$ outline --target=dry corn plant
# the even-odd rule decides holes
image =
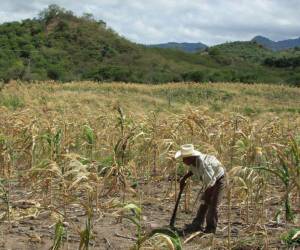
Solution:
[[[13,153],[13,149],[11,144],[5,137],[0,134],[0,144],[1,162],[2,172],[0,176],[0,197],[1,201],[5,204],[5,212],[0,215],[1,219],[7,219],[9,223],[9,227],[11,224],[11,201],[10,196],[11,198],[11,183],[13,175],[13,157],[14,159]]]
[[[132,248],[132,250],[138,249],[145,250],[147,249],[152,250],[160,249],[163,250],[181,250],[183,249],[181,241],[178,235],[169,229],[154,229],[149,233],[142,238],[139,244],[139,248],[135,247]]]
[[[248,167],[240,166],[235,166],[228,172],[229,184],[230,191],[232,195],[231,197],[231,201],[227,200],[236,207],[239,207],[242,221],[246,221],[243,223],[247,227],[243,227],[238,233],[237,240],[236,238],[233,242],[230,236],[230,246],[234,248],[243,242],[243,240],[238,238],[242,235],[247,235],[247,240],[251,238],[251,241],[249,242],[249,246],[253,245],[253,247],[258,244],[258,245],[262,244],[260,242],[264,241],[267,246],[269,242],[268,234],[265,228],[263,219],[262,219],[264,212],[263,201],[265,194],[261,194],[264,187],[264,177],[260,176],[254,169]],[[245,241],[244,244],[247,245]]]
[[[106,170],[107,172],[104,179],[104,184],[107,189],[104,195],[105,196],[109,194],[114,194],[120,191],[123,193],[122,198],[124,203],[126,192],[136,193],[130,186],[127,179],[128,176],[131,175],[131,171],[129,168],[129,164],[130,160],[134,157],[133,147],[138,139],[144,135],[143,131],[139,131],[139,127],[130,119],[127,119],[121,107],[117,105],[116,109],[118,113],[116,128],[119,130],[119,135],[115,138],[116,140],[115,144],[113,144],[113,162],[111,166]]]
[[[295,185],[298,191],[298,196],[295,198],[298,199],[298,206],[300,209],[300,135],[296,136],[292,136],[291,134],[290,138],[288,151],[290,152],[290,158],[288,163],[289,165],[293,165],[295,167],[291,167],[292,173],[293,182]]]
[[[7,219],[9,219],[8,220],[10,224],[10,212],[11,214],[10,207],[9,190],[7,190],[7,184],[5,179],[0,178],[0,197],[1,203],[3,202],[5,207],[4,208],[4,212],[0,214],[0,220]],[[2,210],[1,206],[0,209]]]
[[[42,137],[48,144],[48,148],[49,160],[59,162],[60,159],[59,158],[61,154],[61,148],[62,134],[62,130],[61,128],[51,127],[53,128],[49,128],[47,132],[42,135]]]
[[[235,146],[235,150],[239,158],[240,164],[243,164],[244,168],[240,171],[239,175],[239,179],[240,183],[243,187],[246,195],[246,204],[247,209],[246,212],[247,216],[246,222],[249,223],[249,215],[250,201],[254,211],[262,211],[256,214],[253,218],[256,218],[256,221],[261,220],[264,214],[264,206],[266,197],[266,184],[265,180],[266,176],[262,174],[258,175],[258,174],[254,172],[253,167],[257,166],[257,164],[261,164],[263,156],[262,151],[261,144],[260,140],[255,138],[260,138],[258,132],[255,127],[249,126],[246,129],[241,127],[237,133],[240,137],[236,142]],[[261,203],[261,208],[258,207],[258,203]],[[245,133],[241,130],[244,129]]]
[[[155,112],[152,112],[144,118],[141,124],[141,129],[143,133],[142,141],[139,146],[138,151],[141,152],[137,156],[136,160],[142,169],[141,174],[144,175],[145,180],[149,180],[150,177],[153,177],[153,180],[159,179],[161,177],[167,175],[169,171],[173,172],[175,168],[168,169],[169,165],[169,152],[174,148],[174,144],[176,139],[178,135],[172,126],[176,122],[165,119]]]
[[[95,169],[98,168],[86,159],[74,154],[64,155],[65,165],[64,173],[62,173],[61,168],[54,162],[32,169],[32,174],[37,175],[46,174],[46,178],[53,178],[52,187],[56,192],[55,202],[48,208],[63,216],[63,221],[70,221],[69,214],[74,212],[67,213],[67,207],[79,204],[85,212],[86,216],[86,224],[84,229],[80,229],[80,227],[73,225],[80,238],[80,242],[79,249],[88,250],[92,234],[94,211],[95,206],[97,212],[99,207],[98,202],[99,186],[100,179],[97,175]],[[60,245],[63,237],[61,234],[63,232],[60,226],[59,231],[60,234],[56,236],[57,240],[55,242],[54,246],[58,244]],[[63,212],[60,212],[62,204]],[[62,197],[63,201],[60,201],[60,197]],[[48,174],[50,171],[50,177]]]
[[[99,209],[98,198],[99,200],[100,187],[101,178],[97,176],[95,169],[96,168],[95,163],[90,162],[90,161],[75,154],[62,155],[64,163],[60,165],[53,161],[44,161],[31,169],[30,173],[37,181],[32,183],[37,194],[43,190],[45,185],[47,186],[48,195],[45,199],[50,200],[50,204],[45,204],[46,206],[50,205],[56,207],[57,209],[61,207],[63,210],[63,214],[66,220],[68,219],[67,207],[73,204],[85,204],[84,200],[89,200],[91,195],[93,195],[97,210]],[[47,185],[51,182],[51,186]]]
[[[64,242],[64,238],[66,234],[66,231],[63,222],[59,221],[55,224],[55,226],[54,239],[53,244],[50,248],[50,250],[58,250],[62,247]]]
[[[86,146],[87,156],[88,158],[89,156],[90,160],[93,160],[93,153],[95,141],[96,140],[95,137],[94,131],[89,125],[85,125],[84,128],[84,138],[85,142],[84,145]]]
[[[253,207],[253,213],[256,211],[257,204],[252,204],[258,201],[254,198],[260,195],[256,194],[259,193],[261,186],[260,184],[262,180],[258,174],[253,169],[246,167],[238,166],[233,168],[229,173],[229,175],[233,182],[232,185],[232,193],[233,191],[237,202],[240,198],[241,206],[241,210],[244,203],[244,208],[246,216],[246,223],[249,224],[250,222],[250,215],[253,220],[252,223],[257,223],[258,218],[258,214],[252,214],[252,217],[250,213],[250,208]]]
[[[143,146],[144,146],[144,148],[140,148],[150,157],[147,157],[149,161],[145,164],[151,168],[147,169],[146,167],[149,176],[154,174],[154,176],[158,174],[159,162],[159,146],[162,136],[160,128],[161,124],[159,124],[159,121],[158,114],[154,112],[151,112],[142,125],[143,125],[143,131],[145,134],[145,139],[144,137],[145,142]],[[144,164],[146,163],[141,163]]]
[[[270,146],[272,153],[278,157],[277,161],[273,165],[269,164],[265,166],[259,166],[254,169],[266,171],[271,174],[275,176],[282,182],[284,189],[284,194],[282,198],[284,202],[285,214],[286,221],[289,222],[293,220],[294,216],[293,211],[291,207],[291,194],[297,185],[294,180],[298,180],[298,170],[297,161],[297,157],[299,157],[299,152],[296,146],[296,152],[295,150],[295,145],[292,139],[287,146],[280,144],[271,144]]]
[[[79,250],[86,250],[90,249],[90,242],[94,236],[93,235],[93,207],[92,200],[93,196],[91,195],[89,195],[89,201],[86,206],[84,203],[84,208],[85,206],[87,216],[85,224],[85,228],[77,232],[79,232],[80,239]]]

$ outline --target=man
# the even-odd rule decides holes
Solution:
[[[186,225],[180,234],[187,234],[192,233],[198,231],[203,231],[206,233],[215,233],[216,231],[218,220],[218,206],[221,200],[225,185],[224,175],[225,173],[224,169],[222,165],[215,156],[203,154],[199,151],[195,150],[192,144],[181,145],[181,150],[175,154],[175,159],[179,158],[181,157],[184,163],[189,166],[189,171],[181,180],[184,188],[186,179],[191,176],[195,176],[199,180],[203,182],[204,193],[201,198],[201,203],[196,216],[191,224]],[[206,218],[206,227],[204,230],[203,226]]]

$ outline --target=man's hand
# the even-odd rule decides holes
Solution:
[[[180,183],[180,189],[183,189],[184,188],[186,184],[186,180],[194,174],[190,171],[189,171],[186,175],[181,178]]]

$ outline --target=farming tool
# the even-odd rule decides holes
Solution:
[[[175,229],[175,223],[177,211],[181,197],[183,191],[186,185],[186,181],[191,175],[192,177],[192,172],[188,172],[180,181],[180,188],[179,192],[175,205],[172,215],[171,220],[170,218],[170,223],[169,225],[171,229]]]

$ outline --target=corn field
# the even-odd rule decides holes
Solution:
[[[281,86],[225,84],[208,85],[184,84],[171,84],[154,86],[114,83],[109,84],[81,83],[58,84],[53,82],[34,84],[15,82],[2,87],[0,91],[0,234],[0,249],[246,249],[277,249],[284,247],[294,248],[299,241],[300,209],[300,90]],[[217,235],[201,235],[185,241],[164,228],[168,223],[179,187],[178,180],[187,170],[182,163],[174,160],[173,155],[185,143],[193,143],[201,152],[216,155],[226,168],[227,178],[226,194],[220,207],[220,221]],[[195,214],[198,204],[197,197],[200,187],[196,181],[191,180],[185,192],[178,217],[178,225],[190,222]],[[290,241],[286,241],[289,230],[295,230]]]

